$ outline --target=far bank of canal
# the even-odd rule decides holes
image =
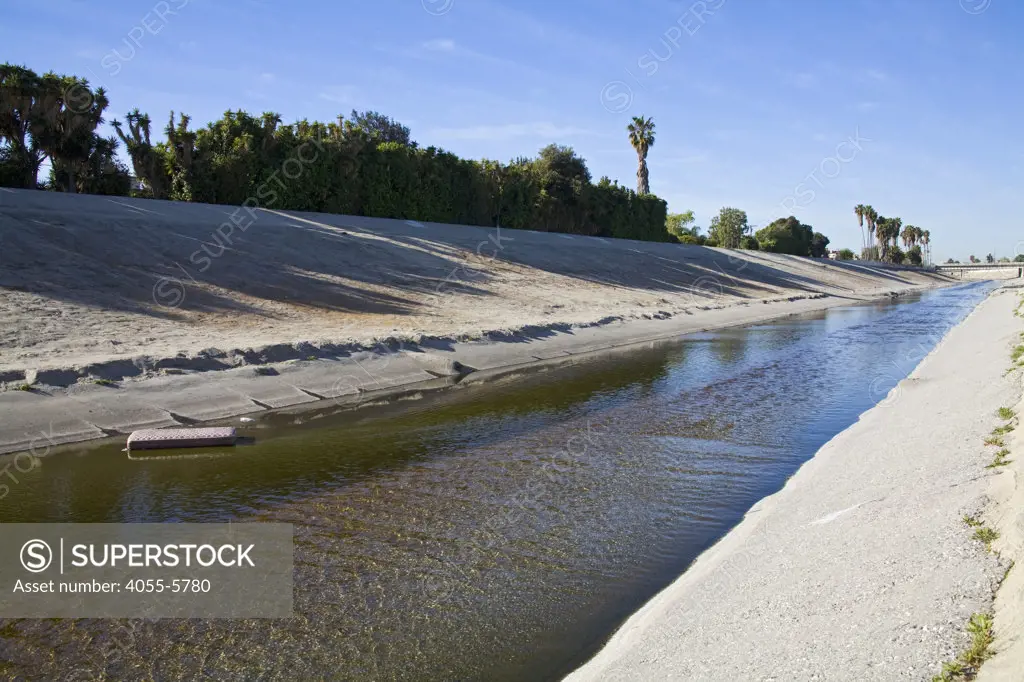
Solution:
[[[116,678],[238,676],[257,671],[269,677],[356,679],[558,679],[595,651],[619,623],[737,523],[754,502],[777,490],[819,447],[887,394],[990,290],[986,283],[930,291],[907,299],[833,309],[777,322],[705,333],[507,383],[460,388],[415,402],[312,420],[281,414],[262,422],[256,445],[203,458],[129,461],[117,446],[102,446],[50,457],[0,500],[0,522],[57,522],[279,521],[296,524],[295,618],[284,621],[6,621],[0,635],[0,673],[56,678],[71,667]],[[128,628],[132,636],[116,658],[102,660],[95,646]]]

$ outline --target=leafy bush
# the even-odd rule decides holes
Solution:
[[[741,238],[739,248],[749,250],[760,250],[760,246],[758,240],[754,236],[746,235]]]
[[[774,253],[781,253],[802,256],[811,256],[815,235],[811,226],[803,224],[793,216],[776,220],[756,233],[755,236],[762,250]],[[823,237],[824,245],[819,248],[827,247],[828,239]]]
[[[699,228],[694,225],[695,218],[692,210],[681,213],[668,213],[666,220],[666,229],[669,233],[678,238],[689,237],[698,237],[699,233]]]
[[[709,236],[708,241],[714,241],[716,245],[728,248],[740,248],[743,237],[749,233],[750,229],[746,212],[735,208],[725,207],[720,210],[719,215],[712,218],[709,228]]]
[[[818,232],[813,232],[810,248],[810,256],[818,258],[828,257],[828,246],[830,242],[829,238]]]
[[[921,247],[917,245],[913,245],[906,253],[906,258],[909,263],[913,265],[920,266],[923,260]]]
[[[13,153],[8,147],[0,147],[0,187],[23,187],[26,174],[26,172],[22,164],[18,162]]]
[[[364,130],[350,121],[328,124],[304,121],[290,126],[280,126],[273,114],[257,119],[244,112],[227,112],[220,120],[197,132],[188,175],[193,201],[239,204],[254,196],[261,205],[279,209],[313,211],[484,226],[499,224],[512,228],[667,242],[672,238],[666,231],[667,205],[654,195],[640,195],[605,178],[593,185],[586,163],[569,147],[552,144],[542,149],[536,159],[519,158],[508,164],[487,160],[467,160],[435,147],[423,148],[393,140],[381,142],[381,133]],[[388,136],[402,138],[401,125],[391,121]]]

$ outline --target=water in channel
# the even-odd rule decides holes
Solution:
[[[335,414],[274,415],[256,432],[257,444],[208,458],[129,461],[116,443],[52,455],[0,499],[1,522],[172,522],[275,521],[295,526],[295,618],[283,620],[209,621],[20,620],[0,622],[0,672],[6,677],[50,679],[193,679],[556,680],[593,654],[622,621],[732,527],[757,500],[777,490],[819,447],[885,396],[988,292],[989,284],[975,284],[933,291],[896,301],[850,306],[776,322],[701,334],[494,384],[458,387],[417,401]]]

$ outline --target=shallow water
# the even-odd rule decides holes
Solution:
[[[91,446],[49,457],[0,500],[0,522],[284,521],[295,524],[295,618],[281,621],[4,621],[0,630],[0,674],[50,679],[199,678],[555,680],[589,657],[622,621],[739,521],[753,503],[778,489],[820,446],[880,400],[987,294],[989,284],[972,284],[891,302],[845,307],[771,323],[697,335],[486,386],[462,386],[431,397],[370,410],[273,415],[252,431],[258,444],[215,452],[211,457],[128,460],[118,445]]]

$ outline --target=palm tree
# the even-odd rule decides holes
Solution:
[[[854,209],[855,214],[858,220],[858,223],[862,233],[862,249],[867,247],[865,234],[863,230],[866,207],[862,204],[857,204]]]
[[[632,122],[627,127],[630,142],[637,154],[638,159],[637,182],[637,194],[650,194],[649,179],[649,173],[646,160],[649,149],[655,142],[654,125],[652,118],[633,117]]]
[[[855,214],[860,207],[860,212],[863,216],[863,220],[866,225],[866,233],[864,236],[866,245],[862,251],[862,258],[873,259],[880,259],[879,251],[875,244],[875,238],[879,220],[879,215],[871,205],[858,205],[855,209]],[[860,220],[860,214],[857,219]]]
[[[890,228],[890,220],[883,216],[879,216],[873,220],[875,231],[878,241],[878,258],[882,261],[886,260],[888,249],[888,232]]]
[[[900,236],[903,242],[905,248],[911,248],[917,243],[920,232],[920,228],[909,224],[905,227],[904,227]]]
[[[903,223],[902,219],[898,217],[889,220],[889,226],[887,232],[888,237],[892,243],[892,247],[897,247],[900,235],[902,233]]]
[[[874,246],[875,234],[879,219],[879,215],[875,209],[871,206],[867,205],[864,210],[865,217],[868,227],[868,231],[870,246]]]
[[[878,216],[876,226],[876,234],[879,242],[880,252],[880,259],[884,261],[888,260],[892,251],[892,247],[898,246],[898,242],[902,231],[902,222],[901,218],[887,218],[882,216]]]
[[[920,240],[924,247],[925,261],[925,265],[930,263],[930,230],[923,230],[921,233]]]

